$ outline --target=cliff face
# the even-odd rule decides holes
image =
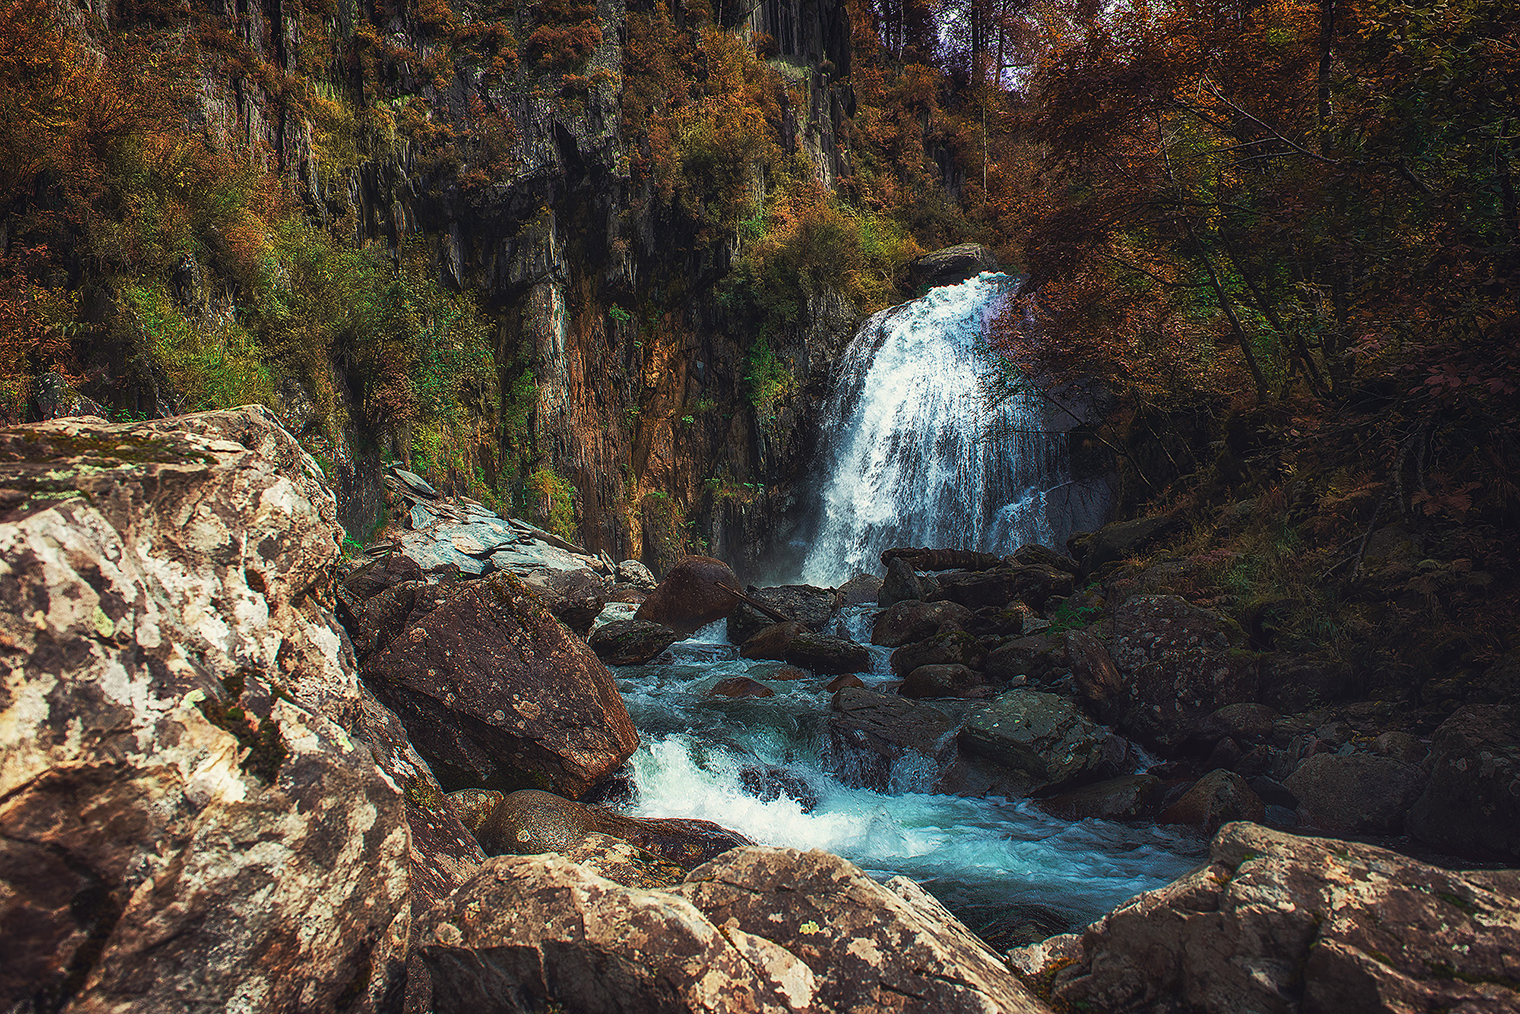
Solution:
[[[253,59],[204,58],[196,82],[191,125],[220,143],[264,156],[318,214],[347,223],[356,242],[423,246],[448,290],[475,294],[491,318],[499,388],[523,394],[520,405],[503,396],[501,413],[524,416],[518,472],[549,469],[573,486],[580,540],[617,558],[640,557],[660,570],[687,545],[702,545],[744,567],[754,563],[808,459],[810,426],[833,358],[863,315],[832,286],[805,284],[798,312],[765,337],[781,382],[761,406],[754,395],[753,322],[723,303],[721,288],[745,240],[679,214],[629,163],[661,155],[625,128],[627,95],[629,12],[620,0],[563,10],[555,3],[444,15],[419,8],[388,15],[318,17],[288,0],[216,11]],[[765,48],[777,103],[772,142],[806,160],[825,191],[848,169],[839,130],[854,106],[848,85],[851,25],[844,5],[833,0],[766,0],[726,30]],[[426,128],[389,140],[361,139],[353,152],[337,152],[317,115],[245,70],[265,60],[298,85],[313,72],[300,55],[325,40],[337,57],[325,70],[352,102],[420,115]],[[408,426],[363,421],[353,410],[323,438],[350,531],[363,531],[379,517],[378,454],[361,450],[377,441],[409,459]],[[469,463],[506,480],[512,454],[500,445],[505,419],[483,418]],[[324,420],[301,409],[311,396],[296,380],[279,388],[286,421],[317,434]],[[501,27],[495,58],[478,29],[489,23]],[[566,61],[543,55],[550,43],[580,46]],[[466,154],[452,163],[439,155],[438,135]],[[359,397],[335,360],[339,393]],[[763,167],[755,165],[748,184],[764,194]],[[571,44],[553,33],[582,31]],[[634,12],[651,21],[662,9]]]

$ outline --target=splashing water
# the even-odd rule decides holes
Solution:
[[[1065,511],[1068,497],[1064,494],[1047,503],[1050,491],[1068,484],[1068,454],[1065,436],[1051,431],[1051,410],[1037,391],[990,397],[984,381],[989,367],[979,345],[989,320],[1001,306],[1009,279],[1006,275],[986,273],[960,284],[935,288],[923,297],[879,313],[862,327],[845,353],[822,424],[827,437],[814,536],[802,566],[803,582],[835,586],[855,573],[875,569],[882,549],[907,545],[1009,552],[1025,543],[1051,544],[1067,532],[1052,529],[1050,510]]]
[[[1083,925],[1138,892],[1161,886],[1197,863],[1201,843],[1162,829],[1096,821],[1068,822],[1048,816],[1029,803],[904,791],[888,795],[853,786],[839,776],[841,758],[830,758],[825,730],[828,702],[821,679],[773,680],[781,663],[741,660],[716,625],[673,647],[673,663],[616,669],[621,690],[644,742],[631,761],[636,791],[631,811],[637,815],[696,817],[731,827],[764,844],[823,849],[844,856],[878,877],[905,873],[933,892],[972,928],[996,939],[996,925],[1031,920],[1041,928],[1031,938]],[[767,681],[777,696],[760,699],[708,698],[705,692],[720,679],[737,675]],[[928,787],[935,772],[915,770],[910,759],[893,772],[894,787]]]

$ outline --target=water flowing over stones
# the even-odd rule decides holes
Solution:
[[[977,347],[988,319],[998,309],[1007,277],[984,274],[962,283],[935,288],[924,297],[877,314],[858,333],[838,365],[836,385],[821,422],[823,432],[836,435],[824,450],[825,471],[815,507],[815,532],[802,567],[803,581],[836,586],[857,572],[875,569],[880,551],[895,546],[926,546],[1006,553],[1025,543],[1053,544],[1077,529],[1095,527],[1106,504],[1106,489],[1070,481],[1064,436],[1053,433],[1056,413],[1036,391],[993,399],[983,383],[987,365]]]

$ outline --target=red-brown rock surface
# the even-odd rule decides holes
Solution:
[[[444,603],[418,619],[364,667],[365,678],[405,724],[413,743],[448,787],[547,788],[576,798],[621,764],[637,748],[638,737],[611,674],[584,642],[570,635],[512,575],[506,573],[452,587]]]

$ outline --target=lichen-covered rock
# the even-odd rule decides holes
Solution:
[[[490,814],[506,795],[502,791],[477,788],[466,788],[446,794],[445,798],[464,827],[472,833],[476,832]]]
[[[1033,777],[1039,787],[1063,785],[1092,774],[1102,763],[1107,733],[1084,716],[1069,700],[1053,694],[1013,689],[973,711],[958,734],[962,748]]]
[[[588,641],[590,647],[604,663],[611,665],[639,665],[651,661],[679,639],[677,632],[662,624],[640,619],[627,619],[608,622],[595,629]]]
[[[968,629],[973,619],[973,611],[960,603],[948,601],[926,602],[918,600],[904,600],[896,603],[879,613],[873,623],[871,638],[872,643],[893,648],[929,638],[937,633]]]
[[[1121,675],[1123,692],[1117,704],[1121,728],[1166,749],[1177,748],[1193,734],[1201,722],[1223,706],[1253,700],[1257,687],[1257,665],[1255,656],[1232,646],[1226,621],[1219,615],[1191,605],[1176,596],[1136,596],[1114,612],[1112,658]]]
[[[963,1012],[1042,1014],[1046,1009],[1026,991],[1003,962],[918,885],[900,876],[881,885],[848,861],[825,852],[767,848],[735,849],[693,872],[677,890],[714,923],[775,942],[810,968],[815,986],[814,1010],[836,1012],[916,1011],[955,1014]]]
[[[342,995],[369,1011],[395,1002],[410,918],[406,805],[397,781],[418,771],[403,745],[361,742],[382,716],[359,684],[337,623],[324,605],[341,529],[316,465],[263,408],[127,425],[75,418],[0,432],[0,950],[0,1010],[17,1005],[148,1014],[246,1008],[332,1007]]]
[[[1354,753],[1348,756],[1325,753],[1309,757],[1286,779],[1285,785],[1301,803],[1300,816],[1311,826],[1334,832],[1364,834],[1392,834],[1402,830],[1406,813],[1425,788],[1428,777],[1421,768],[1386,757],[1365,753]]]
[[[725,617],[734,610],[738,600],[734,592],[724,589],[738,587],[737,577],[727,565],[718,560],[700,556],[687,556],[676,563],[640,606],[635,618],[664,624],[686,637],[706,624]]]
[[[814,977],[806,965],[780,946],[731,926],[720,930],[687,900],[675,894],[622,886],[558,855],[510,856],[491,858],[476,875],[422,921],[417,937],[431,975],[435,1010],[489,1013],[541,1011],[548,1004],[585,1014],[777,1014],[816,1010]]]
[[[1244,822],[1223,827],[1211,843],[1209,864],[1163,888],[1143,894],[1088,927],[1075,944],[1046,948],[1049,962],[1025,962],[1032,979],[1049,981],[1052,1002],[1074,1009],[1121,1010],[1183,1009],[1211,1014],[1336,1014],[1391,1011],[1512,1011],[1520,1005],[1520,874],[1515,871],[1458,872],[1441,869],[1369,845],[1294,836]]]
[[[1066,666],[1066,655],[1063,639],[1043,634],[1032,634],[1014,639],[988,653],[983,665],[984,670],[991,679],[1006,683],[1021,675],[1037,682]]]
[[[498,574],[486,579],[450,585],[446,602],[422,617],[365,665],[364,676],[379,697],[403,720],[413,742],[447,788],[479,786],[499,788],[547,787],[577,797],[631,756],[639,740],[611,674],[584,643],[567,632],[511,574]]]
[[[1520,857],[1520,706],[1480,705],[1459,709],[1436,730],[1427,762],[1430,772],[1429,784],[1410,810],[1408,831],[1423,840],[1453,850],[1486,852],[1513,860]]]

